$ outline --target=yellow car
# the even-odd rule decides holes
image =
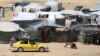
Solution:
[[[33,41],[25,40],[27,41],[19,41],[15,43],[12,44],[12,46],[10,46],[10,50],[12,51],[16,51],[20,52],[25,51],[38,51],[42,52],[49,51],[48,46],[41,44],[36,43]]]

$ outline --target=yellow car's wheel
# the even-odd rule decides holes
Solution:
[[[39,49],[40,52],[45,52],[45,48],[42,47],[40,48]]]
[[[23,48],[20,47],[16,50],[19,52],[23,52]]]

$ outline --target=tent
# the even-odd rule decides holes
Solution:
[[[56,11],[54,12],[62,10],[62,3],[55,1],[47,1],[45,4],[46,7],[49,7],[47,6],[51,7],[51,11]]]
[[[30,25],[29,24],[29,29],[30,27],[32,32],[32,30],[35,31],[33,30],[38,30],[38,28],[47,26],[54,27],[64,27],[59,25],[58,25],[48,20],[43,20],[45,21],[39,21],[41,22],[34,23]]]
[[[15,11],[14,14],[14,15],[18,15],[20,11],[21,13],[22,11],[22,6],[17,6],[14,11]]]
[[[24,9],[26,9],[25,13],[26,12],[29,12],[30,8],[31,9],[35,10],[35,13],[37,11],[41,11],[39,10],[44,8],[45,7],[38,3],[30,3],[29,5],[25,6],[24,5]]]
[[[41,21],[29,25],[32,29],[36,29],[43,26],[52,26],[52,27],[59,27],[60,25],[58,25],[55,23],[56,17],[57,19],[64,18],[64,16],[57,12],[37,12],[36,15],[37,16],[37,20],[41,20]],[[38,17],[40,13],[41,15],[48,15],[48,17],[47,18],[41,18],[40,19]],[[42,19],[42,20],[41,19]]]
[[[77,15],[86,16],[90,16],[90,13],[86,14],[80,11],[68,10],[64,10],[60,11],[61,14],[65,14],[72,15]]]
[[[79,29],[80,33],[78,39],[79,41],[85,43],[85,44],[88,43],[95,44],[92,42],[97,42],[98,39],[100,45],[100,37],[99,39],[100,33],[100,28],[98,27],[97,26],[97,25],[86,24],[84,25],[79,26]],[[94,36],[95,35],[97,36]]]
[[[92,16],[96,15],[97,15],[97,16],[96,20],[99,25],[100,25],[100,11],[95,12],[91,13],[92,14],[94,15]]]
[[[19,25],[12,22],[0,22],[0,41],[9,42],[10,38],[15,35],[17,35],[20,31],[21,30],[23,29],[19,27]]]
[[[59,12],[62,14],[66,14],[77,15],[81,14],[83,12],[79,11],[69,10],[63,10]]]
[[[64,19],[64,16],[60,14],[62,13],[57,12],[37,12],[37,16],[40,15],[45,16],[43,15],[47,15],[47,18],[39,18],[41,19],[49,21],[55,24],[56,24],[59,19],[60,22],[60,19]]]
[[[54,23],[55,23],[55,19],[57,18],[58,19],[63,19],[65,17],[58,12],[38,12],[34,13],[24,12],[20,12],[17,17],[13,18],[12,21],[19,24],[21,27],[25,27],[23,26],[27,27],[27,25],[38,22],[42,20],[46,20],[45,19]],[[39,15],[44,16],[49,16],[47,18],[45,17],[39,18]]]
[[[22,28],[27,27],[27,25],[34,23],[40,20],[35,20],[36,18],[36,13],[32,13],[24,12],[20,12],[17,17],[13,18],[12,21],[20,25]]]
[[[40,11],[36,13],[37,15],[41,14],[42,15],[49,15],[48,20],[55,21],[55,19],[63,19],[64,18],[63,14],[62,16],[60,12],[40,12]]]
[[[56,16],[57,19],[64,19],[64,16],[59,13],[57,13]]]
[[[97,12],[93,12],[90,14],[96,14],[100,15],[100,11],[95,11]]]
[[[12,21],[22,21],[25,20],[23,21],[32,20],[36,19],[36,14],[34,13],[22,12],[21,12],[16,16],[18,17],[13,18]]]
[[[5,32],[12,32],[20,30],[20,29],[19,25],[12,22],[0,22],[0,31]]]

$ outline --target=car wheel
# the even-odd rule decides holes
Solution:
[[[42,47],[38,50],[41,52],[45,52],[45,48]]]
[[[21,47],[16,50],[19,52],[23,52],[23,47],[22,49]]]

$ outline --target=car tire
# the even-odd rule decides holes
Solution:
[[[45,52],[45,48],[41,47],[40,49],[39,47],[39,52]]]
[[[16,50],[19,52],[23,52],[23,48],[20,47]]]

